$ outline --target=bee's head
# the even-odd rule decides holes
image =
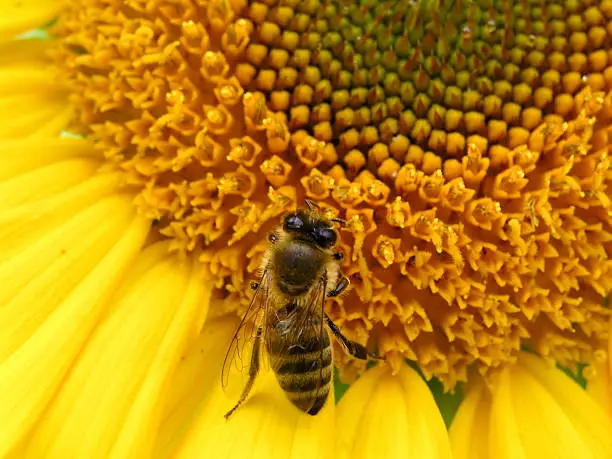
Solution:
[[[286,216],[283,223],[283,229],[289,233],[298,234],[322,248],[327,249],[333,246],[337,239],[337,234],[330,222],[315,214],[299,208],[297,211]]]

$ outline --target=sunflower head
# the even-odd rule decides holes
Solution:
[[[197,252],[205,272],[215,280],[218,295],[246,303],[249,283],[266,248],[265,232],[278,223],[280,215],[301,206],[306,198],[318,201],[325,216],[345,219],[340,245],[346,256],[342,266],[354,289],[331,303],[329,313],[352,339],[376,345],[392,362],[405,357],[416,361],[426,376],[439,376],[448,387],[465,378],[468,365],[475,363],[483,373],[515,359],[522,345],[565,364],[588,360],[607,334],[608,309],[600,303],[612,286],[610,224],[608,126],[612,112],[608,22],[612,16],[612,2],[523,0],[404,0],[400,1],[262,0],[218,0],[187,2],[135,0],[121,3],[90,0],[68,9],[52,30],[60,39],[54,53],[63,70],[79,115],[76,129],[88,132],[137,193],[136,204],[177,252]]]

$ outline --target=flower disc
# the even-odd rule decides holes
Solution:
[[[612,287],[609,183],[608,128],[611,116],[612,0],[573,0],[402,0],[398,1],[290,0],[176,0],[109,2],[101,0],[74,1],[52,30],[60,38],[54,56],[64,71],[80,118],[75,128],[92,135],[109,160],[128,175],[131,186],[139,190],[136,204],[172,242],[173,251],[196,252],[221,295],[248,302],[248,287],[267,243],[264,235],[284,213],[303,204],[305,198],[317,201],[326,215],[345,219],[340,245],[346,256],[342,266],[354,289],[330,305],[330,314],[350,338],[377,346],[383,355],[414,359],[426,376],[437,375],[450,387],[466,377],[466,366],[475,362],[483,372],[515,359],[522,344],[565,364],[588,360],[607,335],[608,310],[600,302]]]

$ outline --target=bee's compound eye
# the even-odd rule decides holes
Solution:
[[[304,222],[301,216],[297,214],[291,214],[286,217],[284,221],[284,230],[289,231],[295,231],[300,230],[304,227]]]
[[[314,227],[314,235],[315,239],[320,246],[324,248],[328,248],[334,245],[337,239],[337,234],[334,229],[321,226]]]

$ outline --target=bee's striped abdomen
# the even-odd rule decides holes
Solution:
[[[285,357],[284,362],[276,369],[277,378],[281,387],[285,392],[290,401],[301,410],[312,415],[317,414],[324,404],[329,394],[332,375],[332,367],[331,348],[328,344],[325,348],[312,352],[298,353]]]
[[[294,335],[271,332],[268,338],[267,347],[272,367],[276,374],[279,384],[290,401],[300,410],[312,415],[317,414],[324,405],[328,397],[331,385],[333,369],[332,362],[332,351],[328,332],[326,328],[313,326],[301,332]]]

